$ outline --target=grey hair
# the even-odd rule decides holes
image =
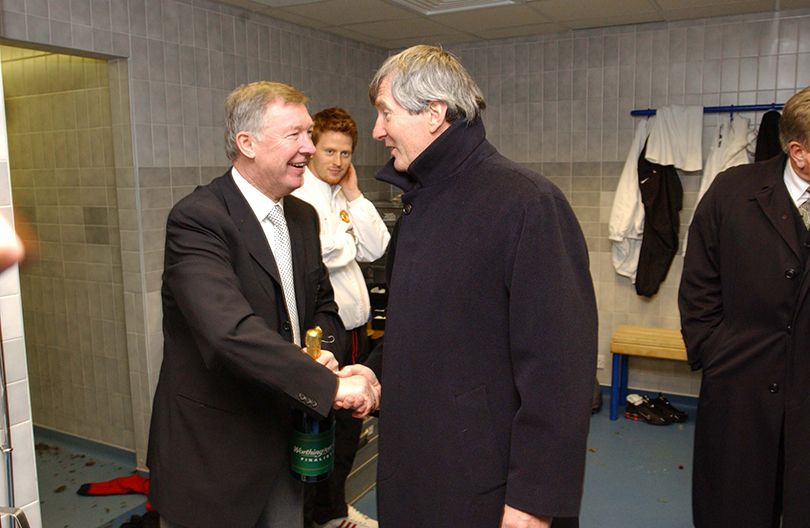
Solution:
[[[426,45],[416,45],[388,58],[376,73],[369,87],[369,98],[375,104],[384,78],[389,80],[393,99],[411,114],[417,114],[425,110],[431,102],[440,101],[447,104],[447,121],[452,122],[458,119],[465,119],[469,124],[480,118],[481,112],[486,105],[481,91],[457,57],[439,47]]]
[[[236,135],[240,132],[246,131],[256,134],[260,132],[263,126],[264,111],[267,105],[279,99],[287,103],[305,104],[308,99],[303,93],[291,86],[283,83],[264,81],[259,81],[239,86],[230,93],[225,102],[226,118],[225,147],[228,158],[232,161],[236,159],[239,153],[236,143]]]

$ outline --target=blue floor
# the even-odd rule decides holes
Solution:
[[[695,408],[693,399],[681,398],[669,398],[674,405],[690,414],[687,423],[664,426],[653,426],[640,422],[631,421],[621,416],[614,423],[609,420],[609,394],[605,399],[602,411],[592,417],[589,437],[583,500],[580,521],[581,528],[687,528],[691,526],[691,504],[690,497],[692,452]],[[373,490],[353,504],[357,509],[376,519],[376,494]]]
[[[694,399],[670,398],[675,405],[690,413],[687,423],[658,427],[628,420],[621,416],[615,423],[609,420],[609,396],[605,396],[603,410],[592,417],[589,437],[581,518],[581,528],[686,528],[691,527],[690,493],[692,448],[694,429]],[[117,528],[133,514],[143,515],[145,498],[141,495],[120,495],[104,497],[83,497],[76,494],[77,487],[86,482],[99,482],[131,474],[134,464],[134,454],[102,447],[37,428],[35,434],[37,449],[37,466],[44,528]],[[355,508],[376,519],[376,493],[374,489],[354,503]]]
[[[131,475],[135,465],[134,454],[37,427],[35,431],[36,460],[43,528],[87,528],[118,527],[133,514],[143,514],[146,497],[138,494],[103,496],[81,496],[76,494],[77,489],[84,483],[105,481]]]

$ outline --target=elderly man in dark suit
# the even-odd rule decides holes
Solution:
[[[703,369],[695,436],[693,480],[693,515],[696,528],[743,526],[747,528],[807,527],[810,517],[810,418],[810,233],[810,88],[805,88],[786,103],[780,123],[780,139],[784,153],[766,161],[732,168],[720,174],[699,203],[690,230],[679,294],[682,330],[691,366]]]
[[[298,408],[316,417],[325,417],[332,407],[353,408],[360,417],[378,406],[379,386],[370,370],[355,366],[354,375],[333,372],[338,364],[332,353],[324,353],[317,364],[301,351],[301,334],[318,324],[333,351],[345,349],[339,339],[346,334],[338,315],[326,268],[321,259],[317,213],[310,206],[288,194],[301,185],[306,164],[314,149],[310,137],[311,119],[305,105],[306,97],[294,88],[280,83],[258,82],[237,88],[226,100],[226,149],[233,166],[226,174],[199,188],[175,205],[168,218],[162,295],[163,303],[164,357],[154,401],[147,463],[151,471],[150,500],[161,515],[162,526],[195,528],[234,527],[287,528],[303,526],[302,485],[289,472],[290,409]]]

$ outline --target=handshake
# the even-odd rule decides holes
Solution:
[[[378,409],[380,405],[381,391],[381,385],[373,371],[363,365],[356,364],[347,366],[336,372],[338,379],[338,389],[333,406],[337,409],[352,409],[354,418],[361,418]]]
[[[355,364],[339,369],[338,363],[331,352],[323,350],[316,361],[333,371],[338,378],[338,387],[333,405],[334,409],[352,409],[354,418],[362,418],[379,408],[381,395],[381,385],[373,371],[363,365]]]

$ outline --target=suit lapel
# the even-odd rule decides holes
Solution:
[[[755,194],[755,198],[759,204],[763,212],[781,237],[800,260],[803,254],[800,245],[791,208],[794,206],[786,189],[782,178],[784,167],[784,163],[778,163],[774,160],[767,165],[770,172],[767,185]]]
[[[281,283],[279,272],[269,244],[262,228],[253,211],[234,182],[229,171],[222,180],[223,195],[232,218],[243,236],[243,241],[248,251],[264,270],[280,287]]]

